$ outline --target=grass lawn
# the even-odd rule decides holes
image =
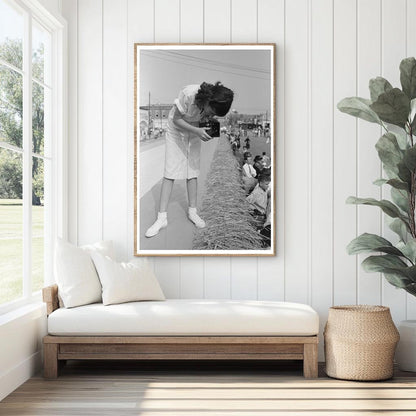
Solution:
[[[0,305],[6,302],[17,299],[22,295],[23,257],[23,211],[22,200],[16,199],[0,199]],[[43,206],[32,206],[32,279],[33,291],[41,290],[43,284],[43,222]]]

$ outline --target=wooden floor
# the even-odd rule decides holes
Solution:
[[[353,416],[368,415],[416,415],[416,374],[396,371],[393,379],[382,382],[352,382],[328,379],[320,365],[320,377],[315,380],[304,380],[300,363],[276,364],[250,362],[240,363],[188,363],[88,362],[70,362],[57,380],[45,380],[40,376],[33,377],[0,403],[0,415],[60,416],[117,415],[180,416],[215,415],[219,416],[320,415]]]

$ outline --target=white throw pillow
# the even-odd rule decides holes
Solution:
[[[90,253],[95,252],[101,252],[107,255],[112,255],[112,242],[101,242],[80,248],[73,245],[59,238],[56,243],[55,256],[55,276],[59,294],[62,299],[64,306],[68,308],[94,303],[101,302],[101,294],[102,288],[93,262]]]
[[[139,265],[128,263],[119,263],[113,260],[109,256],[105,256],[95,251],[91,255],[97,270],[102,287],[102,294],[103,304],[106,305],[137,301],[152,300],[165,300],[165,297],[161,289],[156,277],[146,261]]]
[[[104,255],[104,256],[108,256],[112,259],[115,259],[113,244],[114,243],[111,240],[107,241],[100,241],[96,243],[82,246],[80,248],[86,251],[91,254],[93,252],[98,252]]]

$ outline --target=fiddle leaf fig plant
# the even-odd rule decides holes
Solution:
[[[416,223],[415,219],[416,197],[416,147],[415,143],[416,129],[416,59],[412,57],[403,60],[400,64],[400,77],[401,89],[393,87],[386,79],[379,77],[369,80],[370,98],[350,97],[341,100],[337,106],[340,111],[361,119],[378,124],[383,128],[383,134],[379,139],[375,146],[383,167],[385,178],[378,179],[373,183],[378,186],[390,186],[391,200],[367,198],[349,197],[346,203],[367,205],[379,207],[390,219],[389,227],[398,237],[399,242],[395,244],[378,235],[366,233],[362,234],[350,242],[347,248],[348,254],[373,253],[362,262],[363,269],[368,272],[381,272],[389,283],[416,296]]]

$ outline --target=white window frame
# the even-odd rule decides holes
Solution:
[[[33,18],[51,33],[51,130],[50,134],[51,138],[50,149],[51,167],[50,178],[44,178],[50,180],[50,191],[51,195],[48,216],[50,223],[45,223],[45,231],[49,236],[45,239],[44,256],[45,260],[44,279],[44,286],[54,283],[53,262],[54,243],[58,237],[66,239],[68,234],[67,191],[68,187],[67,160],[67,128],[68,124],[67,115],[67,23],[63,18],[52,13],[46,9],[36,0],[14,0],[15,4],[23,10],[25,22],[23,44],[24,64],[23,71],[23,151],[7,144],[0,146],[22,153],[23,157],[23,265],[23,296],[13,301],[0,305],[0,315],[34,302],[41,301],[41,291],[32,293],[32,171],[32,120],[32,53],[31,49],[32,25]]]

